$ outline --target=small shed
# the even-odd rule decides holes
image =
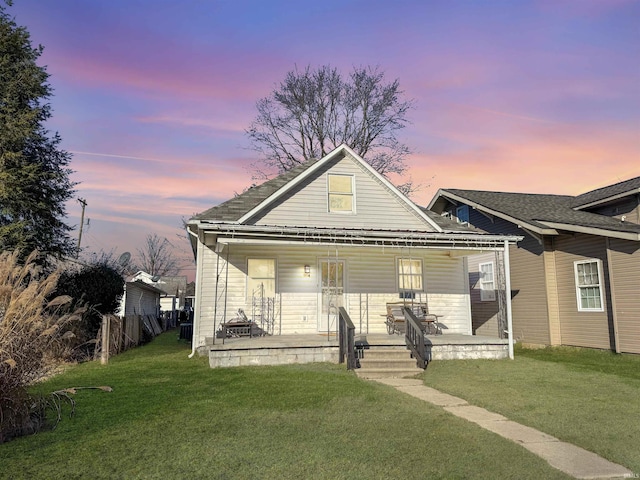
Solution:
[[[160,310],[160,297],[165,293],[161,290],[140,280],[134,280],[125,282],[125,290],[121,302],[120,315],[124,317],[132,315],[151,316],[157,318]]]

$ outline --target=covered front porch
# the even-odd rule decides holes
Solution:
[[[200,232],[195,320],[193,327],[193,354],[208,355],[212,367],[320,362],[337,362],[339,354],[338,327],[338,310],[345,310],[353,323],[357,354],[363,356],[381,348],[393,348],[410,355],[406,350],[407,340],[404,335],[388,334],[388,305],[424,306],[426,315],[438,316],[438,335],[419,335],[416,341],[419,346],[423,339],[425,360],[513,357],[513,341],[510,326],[509,264],[508,247],[519,238],[479,234],[475,232],[429,233],[413,231],[383,231],[360,229],[318,229],[207,224]],[[473,335],[467,258],[480,253],[494,253],[501,261],[496,263],[503,282],[495,282],[494,286],[505,320],[494,333],[487,332],[482,336]],[[238,338],[227,336],[227,324],[253,324]]]

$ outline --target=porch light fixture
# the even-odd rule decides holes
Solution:
[[[306,277],[310,277],[310,265],[304,265],[304,276]]]

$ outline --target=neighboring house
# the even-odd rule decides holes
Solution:
[[[185,304],[185,309],[192,312],[195,304],[195,282],[189,282],[186,287]]]
[[[337,328],[337,307],[344,306],[359,333],[385,333],[386,302],[427,302],[432,313],[440,314],[445,335],[451,333],[471,335],[472,329],[467,266],[467,257],[478,252],[501,252],[521,238],[517,235],[493,235],[476,231],[419,208],[347,146],[342,145],[321,159],[309,161],[192,218],[186,225],[196,259],[193,349],[203,352],[215,342],[215,333],[220,324],[236,317],[240,308],[267,333],[284,335],[307,334],[333,334]]]
[[[132,315],[149,316],[156,318],[159,314],[160,306],[160,297],[165,292],[139,279],[132,279],[125,282],[125,289],[122,297],[119,311],[119,315],[123,317]]]
[[[576,196],[512,193],[453,189],[440,189],[428,207],[433,212],[490,233],[499,234],[524,234],[524,240],[511,248],[511,281],[514,336],[524,343],[544,345],[567,345],[608,349],[618,352],[640,353],[640,176]],[[495,324],[497,306],[491,290],[492,283],[496,281],[494,259],[489,255],[470,258],[469,263],[474,332],[481,332]]]
[[[160,299],[160,309],[164,312],[175,312],[184,308],[187,285],[187,280],[186,276],[155,276],[143,271],[139,271],[133,277],[134,280],[140,280],[161,290],[162,292]]]

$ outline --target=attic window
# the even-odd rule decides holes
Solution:
[[[354,177],[350,175],[346,175],[328,174],[328,211],[330,212],[355,213],[354,188]]]
[[[462,205],[464,206],[457,207],[456,210],[456,215],[458,223],[464,224],[468,224],[469,222],[469,210],[467,205]]]

